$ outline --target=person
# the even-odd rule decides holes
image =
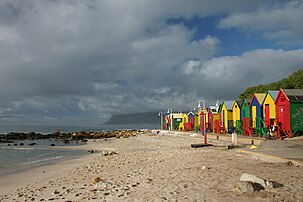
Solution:
[[[271,126],[270,127],[270,133],[271,139],[276,139],[277,135],[276,133],[277,129],[277,126],[273,125]]]

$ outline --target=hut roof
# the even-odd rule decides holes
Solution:
[[[282,89],[282,90],[286,96],[287,96],[290,101],[303,101],[303,89]]]
[[[178,118],[176,119],[181,118],[182,118],[183,114],[181,113],[173,113],[172,116],[173,114],[173,118]]]
[[[258,101],[259,105],[263,105],[262,104],[266,96],[266,94],[264,93],[256,93],[252,96],[255,97],[256,97],[257,101]],[[253,100],[253,98],[250,103],[251,106]]]

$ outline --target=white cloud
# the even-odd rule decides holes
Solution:
[[[239,56],[228,56],[213,58],[201,64],[191,76],[195,76],[196,80],[200,78],[202,84],[200,90],[204,94],[212,101],[225,99],[236,99],[241,92],[250,86],[261,84],[265,84],[276,81],[286,77],[291,73],[299,69],[303,69],[303,58],[301,57],[303,53],[303,49],[290,51],[267,49],[260,49],[246,52]],[[191,86],[195,86],[197,82],[193,82]]]
[[[286,1],[283,3],[279,2],[271,6],[261,6],[258,10],[249,12],[238,13],[229,15],[225,18],[220,20],[218,26],[219,28],[224,29],[237,28],[246,32],[261,32],[263,36],[277,43],[281,44],[285,43],[287,44],[294,43],[292,44],[298,43],[303,44],[302,34],[303,36],[303,1],[294,1]]]

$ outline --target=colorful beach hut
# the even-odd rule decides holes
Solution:
[[[247,136],[248,135],[252,135],[250,134],[251,120],[251,116],[249,104],[251,100],[249,99],[244,99],[241,104],[241,117],[242,123],[243,135]]]
[[[182,121],[182,115],[184,114],[180,113],[173,113],[172,115],[173,119],[174,129],[179,129],[179,126]]]
[[[295,136],[293,135],[302,134],[303,132],[303,89],[280,89],[280,91],[279,91],[275,102],[276,106],[278,131],[278,137],[281,138],[282,136],[286,136],[289,138]]]
[[[195,119],[194,121],[195,117],[195,116],[194,112],[190,111],[187,116],[188,116],[188,121],[186,122],[189,122],[191,126],[192,129],[194,127]]]
[[[185,125],[188,119],[187,113],[183,113],[182,115],[182,119],[179,125],[179,130],[184,131],[185,129]]]
[[[241,121],[241,101],[239,100],[234,100],[232,106],[232,110],[233,124],[235,128],[236,126],[237,120],[238,122]]]
[[[275,102],[279,91],[268,91],[268,92],[266,95],[262,105],[263,107],[263,116],[266,127],[269,128],[274,125],[275,125],[276,113],[276,107]]]
[[[219,112],[220,112],[220,116],[221,130],[222,128],[226,131],[224,132],[229,132],[229,130],[232,126],[233,127],[232,109],[232,107],[233,101],[224,101],[220,107]]]
[[[194,110],[194,116],[195,114],[194,119],[194,129],[197,130],[200,126],[200,121],[199,110],[197,109],[198,110]]]
[[[254,93],[252,97],[252,99],[250,103],[251,113],[252,122],[252,126],[253,128],[257,128],[262,127],[262,121],[259,119],[263,117],[263,111],[262,104],[266,95],[265,93]]]
[[[233,102],[232,109],[233,125],[236,130],[237,134],[241,134],[244,132],[242,132],[241,115],[241,101],[239,100],[234,100]]]
[[[208,132],[213,132],[213,113],[211,109],[209,108],[207,111],[207,118],[208,116],[207,123],[208,123],[206,127],[208,130]]]

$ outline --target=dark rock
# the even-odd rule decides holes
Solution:
[[[23,146],[24,144],[25,143],[20,143],[20,146]]]
[[[240,147],[237,145],[229,145],[228,144],[227,149],[231,149],[238,148]]]
[[[11,144],[7,144],[7,146],[11,146]]]
[[[51,146],[55,146],[54,142],[53,144],[49,145]]]
[[[37,143],[29,143],[31,144],[27,144],[30,146],[37,145]]]

